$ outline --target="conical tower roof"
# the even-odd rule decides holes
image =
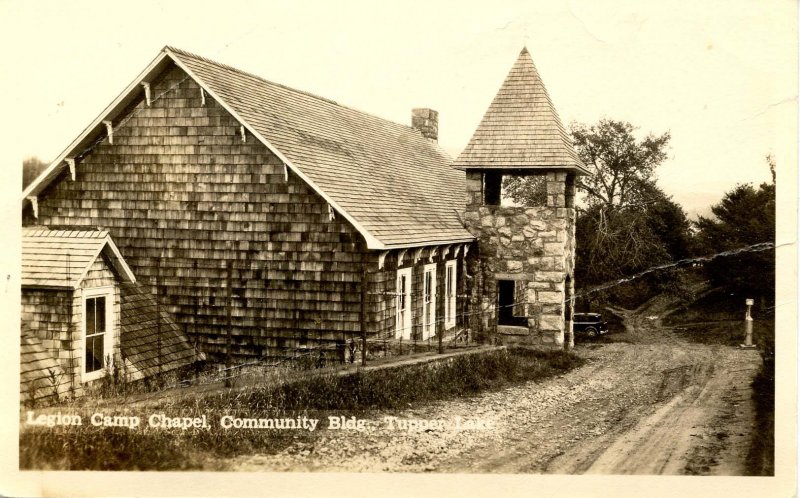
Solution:
[[[527,49],[523,49],[468,144],[452,165],[459,169],[477,168],[484,169],[571,169],[583,173],[588,172],[576,153],[571,141],[556,111],[539,74]]]

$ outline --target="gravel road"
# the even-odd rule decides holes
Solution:
[[[585,365],[566,374],[540,382],[533,382],[472,397],[411,406],[397,413],[370,413],[362,430],[323,430],[311,442],[300,440],[276,455],[252,455],[227,462],[233,470],[263,471],[438,472],[657,474],[742,475],[754,424],[754,409],[750,400],[750,384],[761,359],[756,351],[689,342],[663,327],[659,319],[672,304],[667,298],[655,298],[635,312],[615,310],[624,317],[626,331],[608,335],[595,343],[579,344],[574,351],[587,360]],[[384,417],[439,423],[405,429],[390,426]]]

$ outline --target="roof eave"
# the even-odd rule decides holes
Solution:
[[[163,70],[170,58],[165,50],[162,50],[156,58],[118,95],[116,99],[103,110],[100,114],[34,181],[23,191],[21,200],[24,208],[27,199],[40,193],[68,166],[64,159],[77,157],[96,137],[105,132],[103,121],[116,118],[133,100],[142,97],[143,91],[140,83],[148,81]]]
[[[442,245],[466,243],[471,243],[475,241],[475,237],[469,236],[471,237],[466,237],[443,240],[421,242],[413,243],[415,242],[396,244],[386,244],[383,250],[405,249],[415,247],[424,247]]]
[[[36,196],[55,180],[67,166],[65,159],[73,157],[82,152],[94,139],[106,130],[102,122],[114,118],[136,98],[141,98],[141,83],[147,81],[162,71],[170,61],[178,66],[247,129],[296,174],[307,183],[359,231],[364,238],[368,249],[386,249],[385,244],[373,235],[341,206],[332,199],[249,124],[233,109],[188,68],[169,47],[165,46],[159,54],[93,122],[24,190],[21,199],[23,208],[30,197]]]
[[[50,290],[59,291],[75,291],[78,287],[76,283],[66,283],[63,285],[51,285],[29,284],[25,284],[21,284],[21,288],[26,289]]]
[[[569,170],[581,175],[591,175],[592,173],[582,165],[575,164],[571,165],[544,165],[540,166],[512,164],[481,164],[455,163],[451,165],[455,169],[464,171],[471,170],[528,170],[532,171],[545,170]]]

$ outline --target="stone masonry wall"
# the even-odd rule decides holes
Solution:
[[[565,301],[568,295],[565,287],[566,277],[574,273],[574,232],[575,210],[571,207],[574,196],[574,177],[564,172],[550,172],[546,173],[547,189],[547,205],[539,207],[491,206],[483,205],[482,186],[482,173],[478,171],[467,171],[467,200],[466,221],[469,231],[478,238],[479,257],[474,261],[481,279],[473,288],[474,297],[473,302],[482,312],[472,325],[481,329],[484,335],[492,335],[502,341],[557,347],[563,345],[565,324],[571,317],[565,316]],[[515,316],[527,316],[527,330],[521,327],[497,326],[497,280],[514,280],[515,286]]]

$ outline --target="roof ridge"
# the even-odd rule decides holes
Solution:
[[[184,50],[170,45],[166,45],[163,50],[168,50],[184,56],[192,57],[200,60],[261,81],[290,91],[308,96],[334,105],[355,112],[399,126],[413,130],[422,136],[421,132],[412,126],[397,122],[354,107],[341,103],[329,98],[310,92],[292,87],[270,80],[258,75],[218,61]]]

